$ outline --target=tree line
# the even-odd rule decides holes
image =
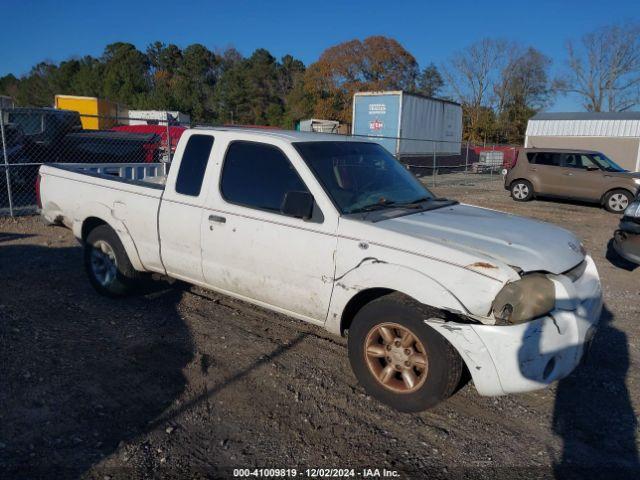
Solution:
[[[151,43],[143,53],[132,44],[120,42],[107,45],[101,57],[88,56],[66,60],[59,63],[41,62],[20,78],[10,74],[0,78],[0,94],[10,95],[23,106],[51,106],[55,94],[94,96],[119,102],[135,109],[177,110],[188,113],[196,123],[228,123],[278,126],[292,129],[297,120],[314,117],[350,122],[352,97],[355,92],[374,90],[403,90],[432,97],[447,98],[461,103],[464,114],[464,138],[477,142],[522,143],[528,119],[537,112],[548,107],[558,95],[570,93],[579,96],[586,111],[623,111],[640,106],[640,23],[626,23],[602,28],[566,45],[567,57],[564,67],[555,79],[550,74],[552,60],[535,48],[501,39],[484,38],[456,53],[439,67],[432,63],[421,68],[413,55],[394,39],[382,36],[351,40],[326,49],[314,63],[308,65],[288,54],[277,60],[268,50],[259,48],[246,58],[233,48],[212,51],[200,43],[181,48],[173,44]]]

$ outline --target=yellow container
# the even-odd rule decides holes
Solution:
[[[107,129],[121,123],[115,118],[122,114],[123,108],[117,103],[93,97],[66,95],[55,95],[55,108],[60,109],[76,111],[79,113],[83,129],[96,130]]]

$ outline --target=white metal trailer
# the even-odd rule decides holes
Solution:
[[[462,109],[460,104],[446,100],[432,98],[400,91],[383,91],[379,92],[357,92],[353,99],[352,130],[353,135],[362,135],[378,139],[378,142],[398,157],[407,156],[422,156],[434,154],[459,154],[461,150],[462,128]]]

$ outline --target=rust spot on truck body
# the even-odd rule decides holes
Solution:
[[[480,268],[493,269],[497,269],[498,267],[492,264],[485,262],[475,262],[475,263],[468,265],[467,268]]]

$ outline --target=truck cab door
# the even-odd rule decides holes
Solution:
[[[170,170],[158,216],[158,229],[162,262],[166,271],[170,276],[195,283],[203,283],[201,248],[201,230],[203,210],[207,193],[204,183],[215,138],[211,134],[185,132],[176,152],[176,157],[182,160]]]
[[[205,282],[213,288],[317,323],[325,322],[332,291],[335,266],[334,255],[337,244],[338,213],[328,207],[328,201],[308,170],[296,168],[291,160],[303,163],[291,145],[284,143],[279,146],[262,142],[236,140],[229,143],[220,170],[219,188],[212,188],[203,217],[202,240],[203,270]],[[311,192],[315,201],[312,218],[306,220],[285,215],[280,211],[286,192]]]

